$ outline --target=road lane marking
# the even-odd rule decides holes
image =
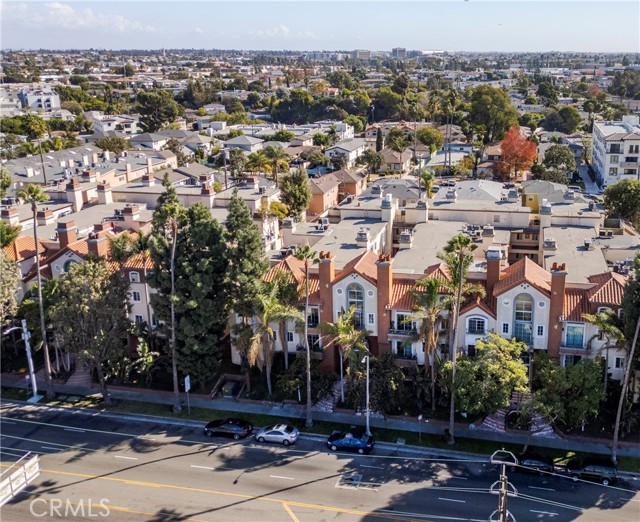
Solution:
[[[540,514],[553,516],[557,516],[558,514],[559,513],[552,512],[540,511],[534,510],[530,510],[530,512]]]
[[[202,469],[213,470],[217,469],[215,467],[211,467],[195,465],[190,465],[190,467],[195,468]]]
[[[15,425],[16,423],[16,422],[4,420],[4,419],[0,421],[0,423],[4,424],[8,424]]]
[[[57,451],[61,449],[59,448],[48,446],[41,445],[41,447],[42,449],[51,450]]]
[[[551,488],[542,487],[534,486],[528,486],[530,489],[534,489],[548,491],[556,491],[555,489]]]
[[[84,429],[76,428],[64,428],[65,431],[77,432],[81,432],[84,433],[85,431]]]
[[[288,480],[294,480],[294,478],[290,477],[281,476],[275,475],[270,475],[270,478],[274,478]]]
[[[464,500],[453,499],[442,497],[438,497],[439,501],[440,500],[452,502],[461,503],[466,503],[466,501]]]
[[[384,469],[384,468],[380,466],[366,465],[361,465],[359,466],[363,468],[380,469]]]
[[[450,476],[447,478],[455,479],[464,480],[468,480],[468,478],[466,477],[454,476]]]
[[[260,496],[201,488],[182,486],[177,485],[151,482],[133,481],[121,478],[101,476],[88,474],[48,469],[41,469],[41,473],[49,473],[55,475],[69,476],[92,480],[100,480],[138,486],[153,488],[162,488],[177,491],[187,491],[197,493],[202,493],[243,499],[249,501],[267,502],[281,504],[287,504],[291,506],[325,511],[344,514],[349,514],[362,517],[370,517],[407,522],[424,522],[424,516],[430,515],[415,514],[414,516],[422,518],[412,518],[384,513],[337,507],[333,506],[295,501],[285,501],[276,497]]]
[[[138,460],[138,458],[136,457],[123,456],[115,455],[114,458],[117,458],[129,460]]]
[[[291,518],[293,522],[299,522],[299,520],[286,503],[282,503],[283,507],[287,513],[288,513]]]

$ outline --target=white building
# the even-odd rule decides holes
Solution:
[[[640,117],[636,115],[623,116],[622,121],[613,121],[595,122],[593,130],[592,165],[595,172],[598,184],[605,187],[623,179],[640,179]]]
[[[49,112],[61,108],[59,95],[51,89],[33,90],[28,90],[24,89],[18,95],[24,109],[32,109],[32,110]]]

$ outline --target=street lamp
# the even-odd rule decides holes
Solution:
[[[365,436],[371,436],[370,425],[370,403],[369,380],[369,366],[370,355],[365,355],[361,362],[365,363],[366,360],[366,427]]]
[[[26,320],[21,320],[21,327],[12,327],[2,332],[3,335],[16,330],[22,330],[23,334],[23,339],[25,343],[26,352],[30,377],[32,386],[33,396],[27,402],[37,402],[43,397],[38,394],[37,385],[31,351],[30,342],[30,334],[28,330]]]

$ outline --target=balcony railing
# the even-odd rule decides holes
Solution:
[[[483,329],[469,329],[465,331],[467,332],[466,333],[470,335],[486,335],[486,331]]]
[[[316,353],[322,353],[324,349],[320,346],[310,346],[310,351]],[[299,344],[297,345],[296,346],[296,350],[297,352],[301,352],[306,351],[306,349],[305,345]]]
[[[395,328],[390,328],[389,330],[389,334],[392,335],[408,336],[417,335],[417,330],[414,328],[401,329]]]
[[[401,352],[399,353],[394,353],[393,356],[395,359],[404,360],[409,360],[413,361],[417,360],[417,355],[413,354],[406,354]]]

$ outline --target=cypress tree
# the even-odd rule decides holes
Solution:
[[[378,128],[376,135],[376,152],[380,152],[382,150],[383,146],[383,141],[382,130]]]

